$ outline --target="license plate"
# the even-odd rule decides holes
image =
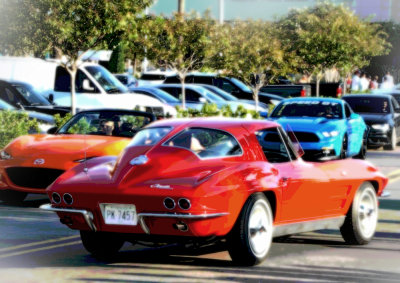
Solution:
[[[137,217],[136,209],[135,205],[121,204],[101,204],[102,209],[101,209],[103,216],[103,218],[106,224],[117,225],[137,225],[138,220]]]

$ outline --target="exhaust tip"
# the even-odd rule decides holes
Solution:
[[[188,230],[188,225],[185,223],[181,221],[179,222],[178,222],[174,224],[173,223],[173,228],[182,232],[187,232]]]
[[[191,205],[190,201],[189,200],[185,198],[182,198],[178,200],[178,204],[181,209],[186,210],[190,209]]]
[[[66,192],[63,196],[63,198],[64,202],[68,205],[71,205],[73,202],[73,198],[71,194],[67,193]]]
[[[52,201],[56,204],[60,204],[61,200],[61,196],[56,192],[53,192],[52,195]]]
[[[164,199],[163,203],[165,207],[166,208],[170,210],[174,208],[175,208],[176,205],[174,200],[172,198],[168,197]]]

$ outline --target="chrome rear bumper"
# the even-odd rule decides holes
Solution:
[[[171,213],[138,213],[138,221],[141,227],[146,234],[150,234],[150,231],[148,227],[145,222],[146,217],[168,218],[189,219],[206,219],[220,217],[228,215],[229,213],[225,212],[223,213],[201,214],[193,214]],[[54,207],[50,204],[44,204],[39,208],[48,211],[59,212],[81,214],[84,218],[87,224],[92,231],[98,231],[93,221],[94,218],[92,212],[85,210],[72,209],[66,208],[60,208]]]

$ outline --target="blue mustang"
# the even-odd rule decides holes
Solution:
[[[318,98],[298,98],[286,99],[280,102],[275,108],[271,114],[270,118],[278,122],[289,132],[293,132],[305,152],[304,159],[320,159],[345,158],[349,156],[364,159],[366,154],[366,147],[367,127],[361,116],[353,112],[350,106],[344,100],[329,98]]]

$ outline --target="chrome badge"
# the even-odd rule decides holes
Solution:
[[[34,160],[33,164],[36,165],[41,165],[45,163],[45,160],[43,159],[38,159]]]

